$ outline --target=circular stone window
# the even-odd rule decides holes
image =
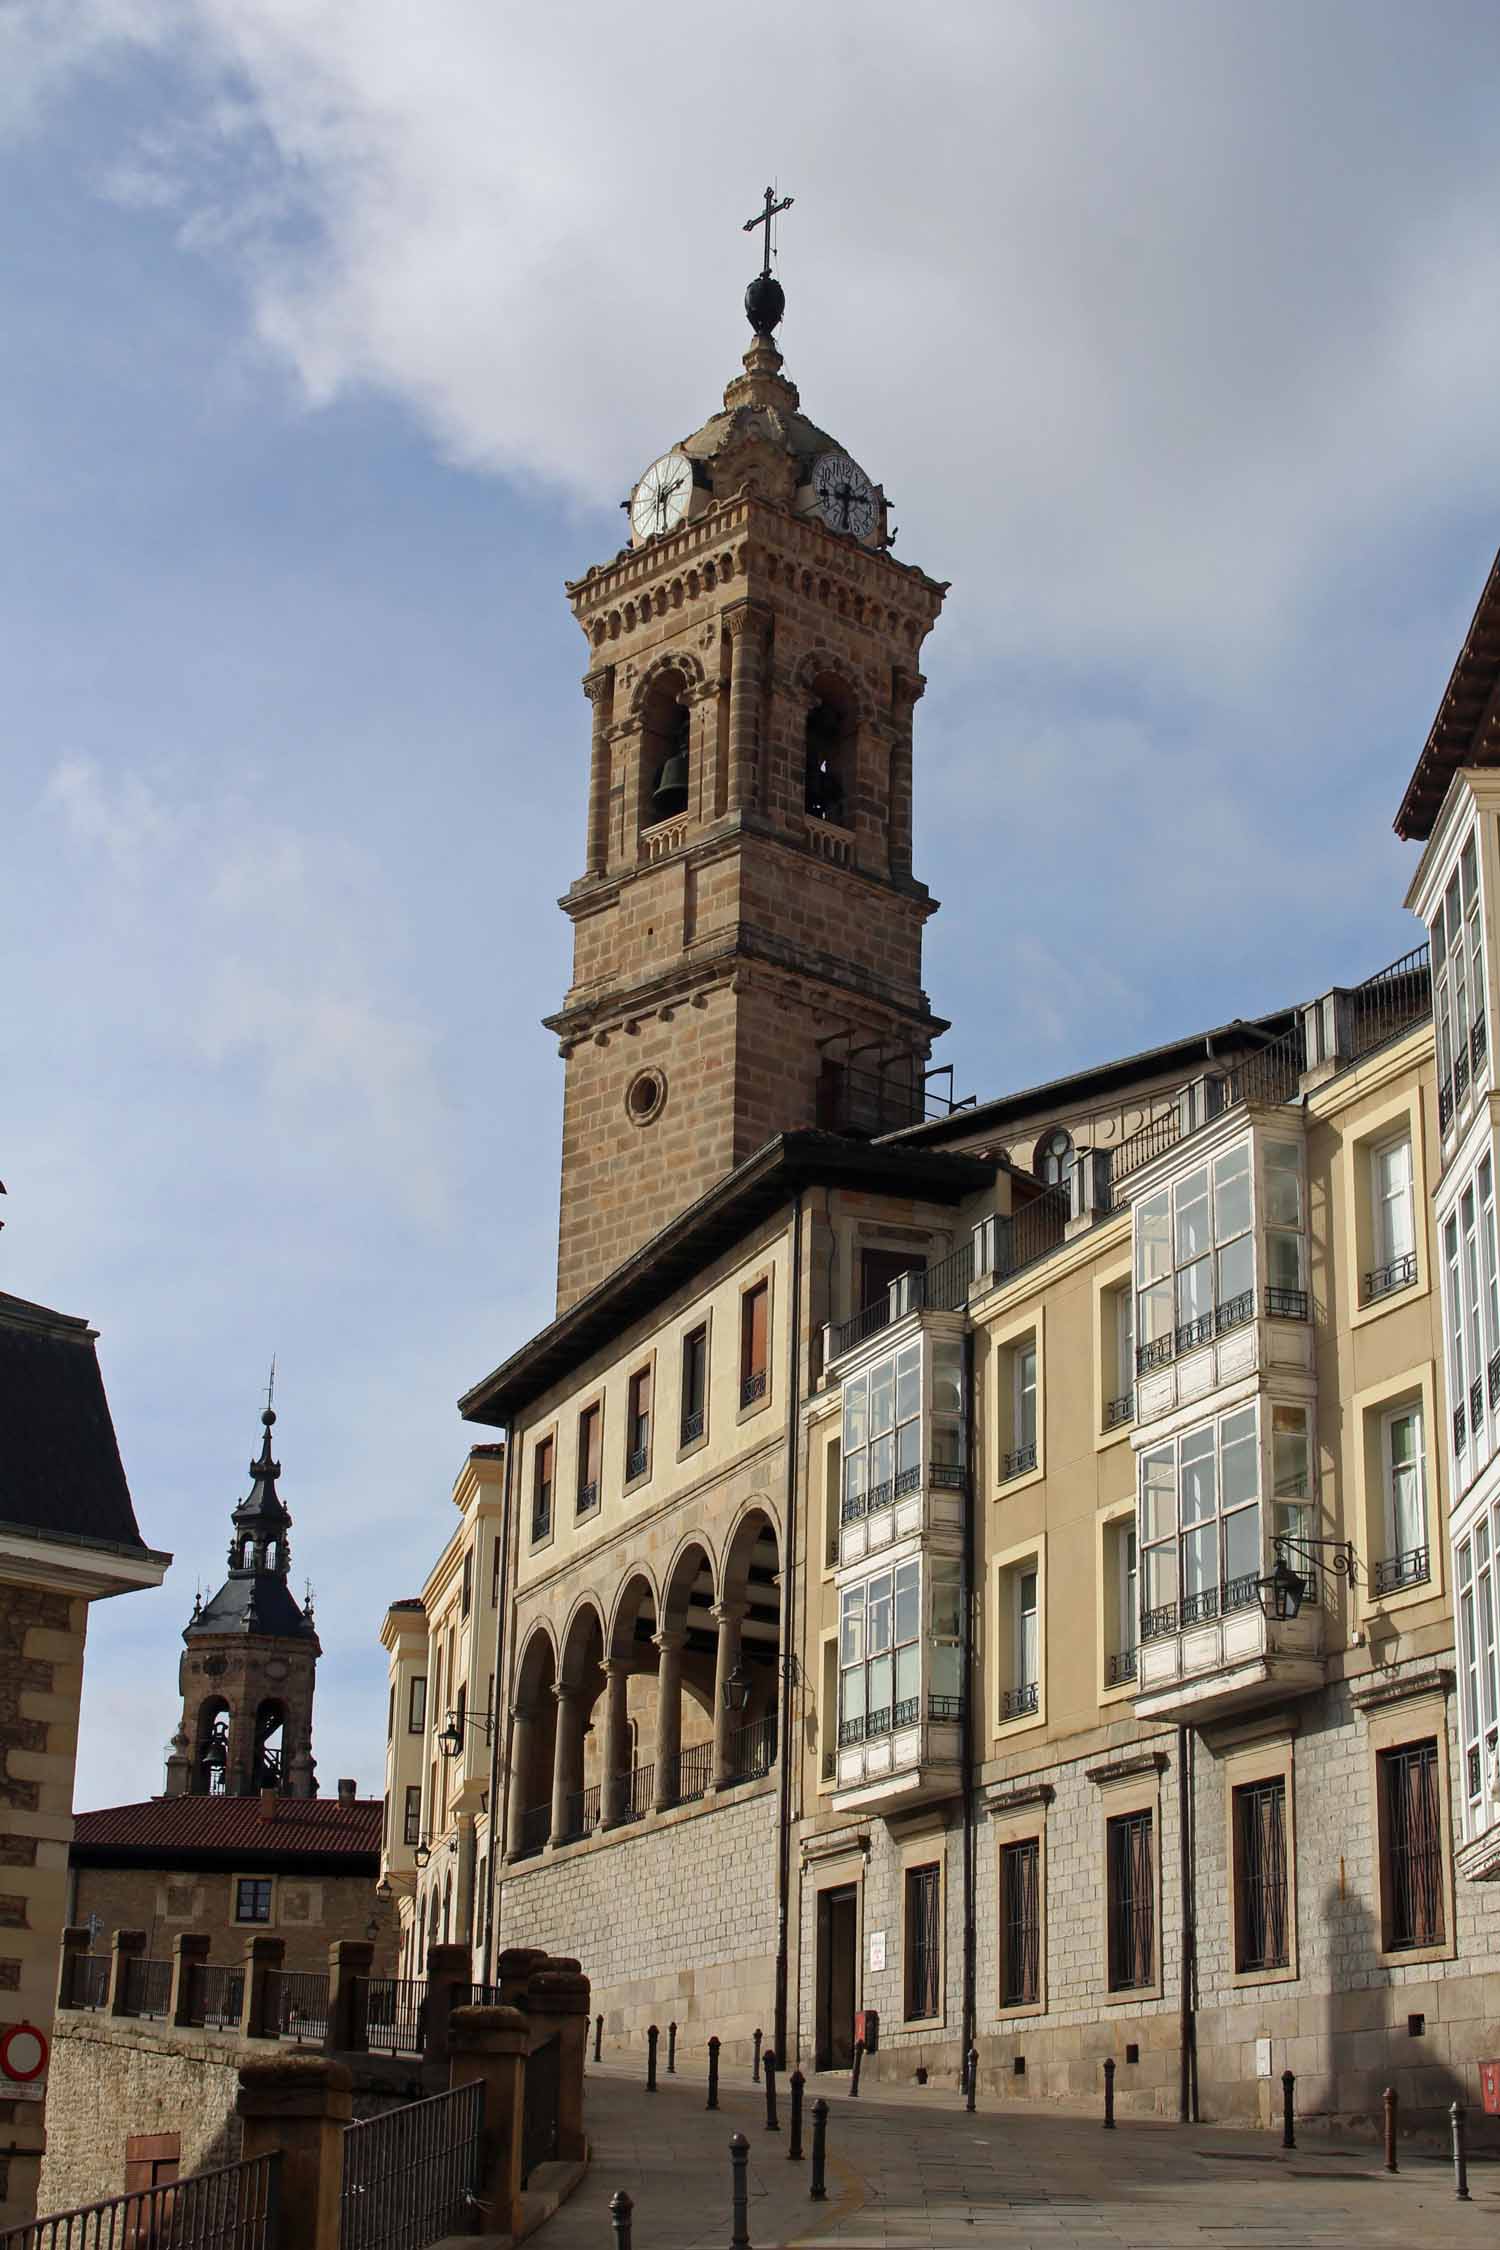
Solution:
[[[667,1089],[664,1074],[658,1069],[646,1069],[638,1073],[629,1084],[625,1098],[627,1114],[634,1125],[643,1126],[653,1121],[660,1112],[665,1102]]]

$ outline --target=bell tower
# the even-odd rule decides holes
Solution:
[[[567,589],[592,659],[583,684],[593,714],[585,870],[560,903],[574,925],[573,981],[560,1012],[548,1018],[566,1063],[557,1308],[564,1309],[777,1132],[813,1126],[871,1136],[915,1121],[932,1040],[943,1028],[921,986],[922,927],[937,905],[912,872],[912,732],[921,649],[947,588],[892,555],[886,496],[836,440],[806,418],[772,337],[785,305],[769,252],[745,299],[754,337],[716,415],[645,470],[630,499],[630,544]]]
[[[317,1660],[321,1653],[310,1606],[300,1607],[288,1587],[290,1516],[276,1489],[281,1467],[271,1454],[271,1430],[277,1418],[269,1403],[263,1414],[261,1451],[250,1467],[252,1490],[233,1510],[228,1579],[207,1604],[198,1599],[185,1632],[179,1678],[183,1704],[181,1723],[166,1756],[166,1794],[251,1795],[266,1787],[296,1798],[318,1793],[312,1751],[312,1711]]]

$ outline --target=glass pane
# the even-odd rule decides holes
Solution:
[[[868,1583],[868,1649],[872,1656],[888,1650],[891,1644],[892,1618],[892,1581],[890,1573],[885,1573]]]
[[[1181,1505],[1183,1526],[1202,1522],[1216,1514],[1217,1480],[1213,1429],[1184,1437],[1181,1447]]]
[[[871,1714],[889,1709],[892,1693],[892,1660],[890,1654],[872,1658],[868,1668],[868,1706]]]
[[[1302,1238],[1300,1233],[1272,1232],[1267,1237],[1267,1283],[1272,1289],[1300,1290],[1302,1286]]]
[[[913,1344],[902,1351],[897,1360],[896,1414],[898,1422],[916,1418],[920,1411],[920,1397],[921,1355],[919,1346]]]
[[[909,1701],[920,1693],[920,1643],[910,1642],[898,1646],[895,1656],[895,1693],[897,1702]],[[955,1665],[958,1651],[954,1651]]]
[[[1229,1305],[1246,1293],[1253,1291],[1253,1236],[1246,1233],[1218,1252],[1218,1281],[1217,1302],[1219,1306]]]
[[[864,1620],[865,1590],[862,1585],[844,1589],[841,1604],[841,1663],[846,1666],[861,1662],[864,1654]]]
[[[933,1463],[948,1466],[961,1466],[966,1462],[962,1427],[950,1422],[934,1425],[930,1438],[930,1459]],[[914,1437],[919,1434],[920,1424],[913,1424],[902,1430],[903,1439],[909,1429]]]
[[[896,1460],[898,1476],[903,1472],[916,1468],[920,1462],[920,1421],[914,1419],[901,1423],[897,1435]],[[955,1439],[958,1433],[954,1430],[953,1435]]]
[[[1305,1498],[1310,1492],[1309,1463],[1309,1440],[1306,1410],[1300,1407],[1276,1406],[1273,1411],[1272,1456],[1274,1492],[1278,1498]]]
[[[1212,1258],[1205,1256],[1180,1270],[1177,1277],[1177,1316],[1179,1325],[1185,1325],[1210,1313],[1213,1309]]]
[[[843,1448],[846,1456],[865,1444],[867,1433],[867,1376],[863,1374],[846,1381],[843,1387]]]
[[[1222,1506],[1225,1511],[1251,1501],[1258,1492],[1258,1449],[1255,1408],[1249,1408],[1224,1417],[1220,1432],[1220,1462]]]
[[[889,1431],[894,1425],[894,1362],[886,1359],[870,1371],[870,1427],[872,1435]]]
[[[1135,1222],[1136,1283],[1141,1287],[1170,1273],[1172,1267],[1170,1205],[1168,1193],[1164,1190],[1137,1207]]]
[[[1462,851],[1460,865],[1460,872],[1463,903],[1466,907],[1474,903],[1477,895],[1477,866],[1475,837],[1471,834]]]
[[[920,1633],[920,1566],[915,1560],[899,1565],[895,1575],[895,1628],[898,1643],[917,1640]]]
[[[1227,1580],[1259,1573],[1261,1565],[1259,1510],[1254,1506],[1243,1508],[1224,1519],[1224,1569]]]
[[[956,1698],[961,1694],[961,1652],[956,1645],[950,1643],[933,1647],[929,1652],[929,1687],[932,1695]],[[898,1701],[917,1696],[918,1691],[917,1666],[918,1650],[902,1650],[898,1663]],[[908,1664],[907,1672],[902,1671],[902,1659]],[[911,1685],[903,1684],[908,1679]]]
[[[932,1385],[933,1407],[937,1414],[962,1415],[963,1407],[961,1347],[952,1339],[936,1339],[932,1345],[933,1368]]]
[[[1301,1182],[1299,1152],[1293,1144],[1272,1142],[1266,1144],[1264,1152],[1267,1220],[1271,1226],[1301,1227],[1302,1222]]]
[[[1140,1342],[1144,1345],[1171,1336],[1173,1329],[1173,1283],[1168,1277],[1141,1291],[1139,1300]]]
[[[1176,1482],[1173,1450],[1170,1446],[1146,1455],[1143,1460],[1141,1475],[1141,1530],[1143,1539],[1149,1542],[1170,1535],[1176,1528]]]
[[[958,1564],[944,1560],[937,1560],[931,1565],[932,1583],[932,1635],[938,1639],[958,1639],[960,1632],[961,1602],[960,1598],[961,1574]]]
[[[1202,1255],[1210,1245],[1209,1174],[1204,1166],[1188,1175],[1178,1183],[1175,1192],[1176,1214],[1176,1263],[1183,1265]]]
[[[1456,944],[1461,926],[1461,902],[1459,873],[1455,871],[1446,890],[1444,903],[1446,915],[1447,934],[1450,947]]]
[[[840,1703],[840,1717],[842,1721],[863,1718],[865,1711],[865,1672],[862,1664],[843,1672],[841,1676]]]
[[[868,1455],[862,1450],[844,1462],[844,1491],[847,1498],[860,1498],[866,1493],[867,1485]]]
[[[894,1472],[894,1438],[889,1434],[873,1440],[869,1450],[870,1456],[871,1490],[876,1491],[891,1482]]]
[[[1183,1534],[1183,1592],[1187,1597],[1218,1586],[1218,1544],[1216,1523],[1210,1523]]]
[[[1163,1608],[1177,1600],[1176,1544],[1164,1544],[1143,1549],[1145,1583],[1144,1606],[1148,1608]]]
[[[1250,1145],[1246,1143],[1216,1158],[1214,1166],[1214,1215],[1216,1240],[1221,1243],[1247,1230],[1251,1223]]]
[[[1443,968],[1446,958],[1446,937],[1443,913],[1440,908],[1429,931],[1433,972],[1435,976]]]

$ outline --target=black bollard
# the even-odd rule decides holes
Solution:
[[[632,2221],[633,2205],[631,2197],[622,2188],[612,2197],[609,2208],[614,2237],[614,2250],[632,2250]]]
[[[1115,2129],[1114,2104],[1114,2084],[1116,2065],[1113,2057],[1106,2057],[1103,2064],[1104,2082],[1104,2129]]]
[[[977,2091],[977,2079],[979,2064],[979,2052],[976,2045],[969,2050],[967,2061],[967,2081],[965,2093],[965,2104],[967,2113],[973,2113],[976,2107]]]
[[[1289,2068],[1282,2073],[1283,2105],[1283,2128],[1282,2145],[1284,2149],[1295,2149],[1294,2104],[1295,2074]]]
[[[863,2040],[856,2042],[854,2053],[850,2087],[850,2097],[857,2097],[860,2089],[860,2075],[865,2049]]]
[[[1384,2169],[1391,2174],[1399,2170],[1397,2154],[1398,2108],[1398,2096],[1395,2088],[1387,2087],[1383,2092],[1384,2130]]]
[[[659,2028],[654,2023],[647,2027],[647,2048],[648,2049],[646,2091],[657,2091],[657,2055],[659,2035]]]
[[[745,2136],[737,2131],[729,2140],[732,2170],[732,2199],[733,2227],[730,2250],[751,2250],[748,2228],[748,2195],[747,2172],[749,2144]]]
[[[675,2020],[668,2023],[668,2049],[666,2069],[668,2074],[675,2074],[675,2058],[677,2034],[677,2025]]]
[[[799,2068],[790,2073],[789,2081],[790,2095],[790,2127],[787,2157],[792,2160],[803,2159],[802,2130],[805,2078]]]
[[[601,2059],[602,2033],[604,2020],[601,2013],[595,2020],[594,2059],[597,2064]]]
[[[708,2083],[706,2109],[717,2110],[719,2106],[718,2093],[720,2042],[718,2035],[711,2035],[708,2041]]]
[[[810,2190],[811,2200],[826,2200],[826,2136],[829,2106],[825,2098],[817,2097],[812,2106],[812,2144]]]
[[[762,2044],[763,2032],[758,2027],[753,2034],[753,2082],[760,2083]]]
[[[778,2060],[773,2050],[767,2048],[763,2057],[766,2111],[765,2129],[770,2132],[780,2131],[777,2107],[776,2073],[778,2068]]]
[[[1458,2200],[1471,2200],[1467,2177],[1466,2146],[1466,2106],[1456,2099],[1450,2106],[1449,2114],[1451,2128],[1455,2194]]]

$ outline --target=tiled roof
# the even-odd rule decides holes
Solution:
[[[276,1798],[266,1811],[259,1796],[242,1797],[179,1795],[81,1813],[75,1819],[74,1848],[92,1853],[114,1849],[163,1855],[181,1852],[239,1852],[262,1857],[281,1854],[374,1856],[380,1849],[383,1807],[380,1799],[344,1801],[334,1798]]]
[[[0,1292],[0,1390],[6,1401],[3,1453],[0,1457],[0,1522],[34,1533],[139,1553],[144,1551],[121,1461],[94,1347],[96,1337],[86,1322]]]

